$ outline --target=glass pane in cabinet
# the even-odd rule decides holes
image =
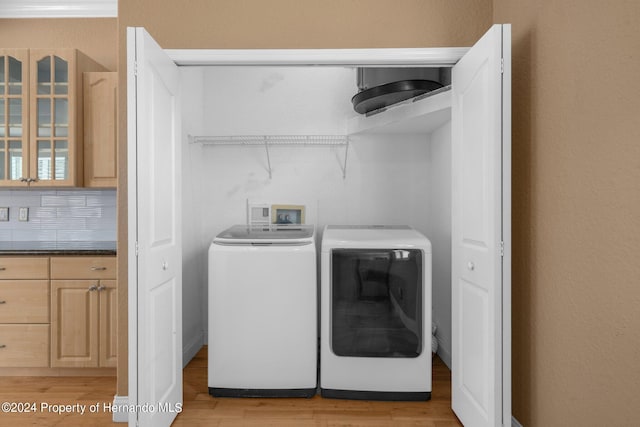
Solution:
[[[54,94],[68,94],[68,62],[56,56],[55,59],[55,87]]]
[[[52,180],[52,166],[51,145],[51,141],[37,141],[37,175],[39,180]]]
[[[9,141],[9,180],[17,180],[23,177],[23,173],[22,168],[23,164],[23,160],[22,143],[19,141]]]
[[[37,94],[51,94],[51,58],[48,56],[37,62],[37,67],[38,71],[37,76]]]
[[[0,95],[4,95],[5,93],[5,65],[4,67],[5,62],[5,58],[4,56],[0,56]]]
[[[55,141],[55,163],[54,168],[55,176],[54,180],[65,180],[68,178],[69,164],[69,159],[68,142],[65,140]]]
[[[56,98],[54,102],[55,103],[54,108],[55,120],[54,124],[55,128],[55,136],[61,137],[59,136],[68,137],[68,100],[65,98]]]
[[[5,143],[4,141],[0,141],[0,180],[4,180],[5,178]]]
[[[6,136],[5,131],[5,126],[6,122],[5,115],[5,102],[4,98],[0,98],[0,137],[4,137]]]
[[[9,61],[9,89],[8,93],[12,95],[20,95],[22,92],[22,63],[14,58],[12,57],[8,57]]]
[[[38,98],[37,101],[37,136],[42,137],[47,137],[51,136],[51,100],[48,98]]]
[[[22,137],[22,99],[9,99],[8,111],[9,119],[9,137]]]

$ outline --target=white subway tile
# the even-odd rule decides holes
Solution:
[[[12,241],[56,241],[56,230],[48,230],[32,229],[30,230],[12,230]]]
[[[71,195],[67,196],[55,195],[47,195],[41,197],[41,207],[82,207],[86,206],[86,197],[82,195]]]

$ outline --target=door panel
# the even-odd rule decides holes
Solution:
[[[497,426],[510,423],[510,381],[510,350],[503,348],[503,327],[510,334],[510,326],[504,323],[503,303],[510,311],[510,301],[504,301],[505,288],[510,286],[510,279],[503,274],[502,243],[506,238],[503,227],[504,205],[511,202],[503,193],[503,165],[505,161],[503,145],[510,144],[510,138],[505,136],[504,108],[510,106],[503,99],[509,92],[504,90],[502,66],[504,29],[507,25],[494,25],[467,53],[452,69],[452,292],[452,407],[465,426]],[[509,66],[510,58],[504,57],[505,66]]]
[[[99,294],[100,306],[100,319],[99,323],[100,327],[100,355],[99,366],[104,367],[117,367],[117,348],[118,334],[117,323],[118,309],[117,296],[118,292],[117,287],[117,282],[114,280],[100,280],[101,289]]]
[[[179,411],[182,403],[182,314],[180,208],[180,167],[179,84],[177,67],[143,28],[128,29],[128,46],[129,92],[128,102],[129,114],[129,145],[136,144],[129,149],[129,215],[130,254],[130,288],[134,287],[136,295],[130,295],[130,305],[137,301],[130,310],[130,316],[137,325],[135,337],[130,337],[130,384],[130,404],[153,404],[156,410],[137,413],[139,426],[169,426]],[[129,424],[134,425],[135,419],[130,415]],[[136,258],[136,240],[138,253]]]
[[[98,359],[99,331],[98,326],[98,295],[96,281],[88,280],[51,280],[51,367],[98,367]]]

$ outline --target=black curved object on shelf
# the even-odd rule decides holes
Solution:
[[[364,114],[375,110],[380,109],[443,87],[441,83],[430,80],[402,80],[377,86],[361,91],[351,98],[354,109],[357,113]]]

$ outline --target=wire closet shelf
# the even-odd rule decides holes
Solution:
[[[216,136],[189,136],[189,142],[212,146],[233,146],[264,147],[267,159],[269,178],[272,178],[272,171],[269,150],[270,146],[305,146],[328,147],[344,147],[344,160],[341,166],[343,179],[346,179],[347,156],[349,145],[349,137],[345,135],[236,135]]]

